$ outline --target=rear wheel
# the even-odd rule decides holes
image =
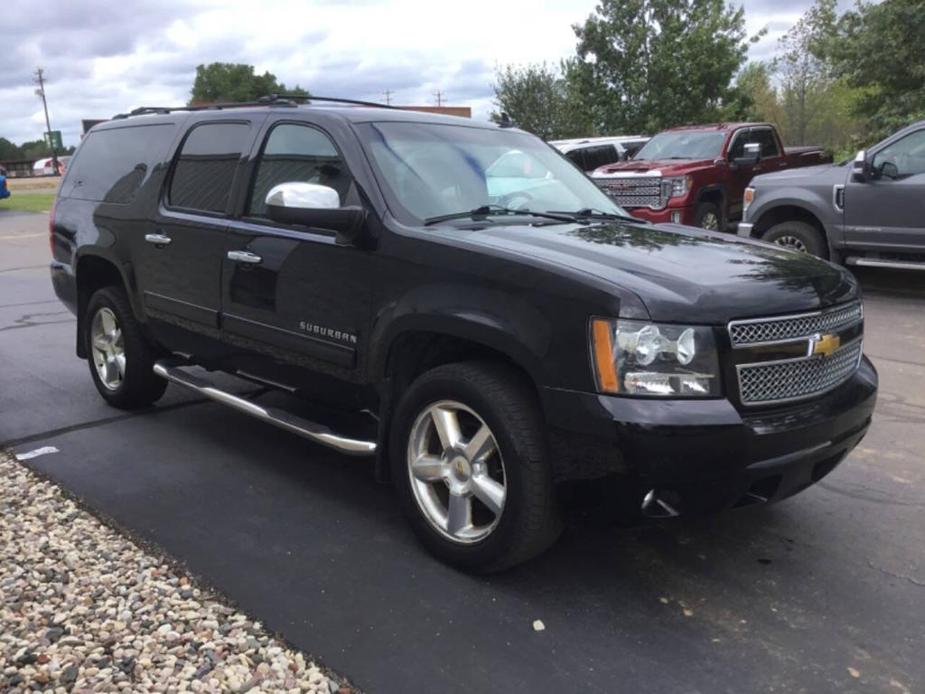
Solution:
[[[828,258],[828,252],[825,240],[818,230],[810,224],[800,221],[785,221],[771,227],[761,236],[762,240],[781,246],[787,249],[810,254],[823,258]]]
[[[109,404],[122,409],[133,409],[150,405],[161,397],[166,389],[167,382],[153,373],[153,365],[157,356],[156,351],[147,341],[122,289],[115,287],[106,287],[95,292],[88,301],[85,325],[86,352],[92,379],[99,393]]]
[[[543,551],[557,538],[560,528],[541,417],[533,394],[517,373],[497,363],[469,362],[440,366],[419,377],[402,397],[393,420],[391,460],[393,476],[401,502],[415,532],[429,550],[444,561],[464,569],[485,572],[496,571],[524,561]]]

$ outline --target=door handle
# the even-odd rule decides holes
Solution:
[[[163,234],[155,233],[150,234],[146,234],[144,238],[146,242],[151,243],[157,246],[165,246],[170,244],[172,240],[169,236]]]
[[[227,252],[227,258],[234,262],[250,264],[258,264],[262,262],[262,258],[256,254],[246,251],[234,250]]]

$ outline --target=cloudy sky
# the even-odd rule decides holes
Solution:
[[[75,0],[6,0],[0,10],[0,136],[17,143],[40,138],[44,128],[41,104],[31,80],[36,66],[45,68],[52,127],[63,131],[66,146],[78,142],[81,118],[102,118],[142,105],[175,105],[187,101],[197,64],[216,61],[252,63],[260,73],[267,69],[288,85],[298,83],[319,95],[381,100],[385,89],[393,91],[393,103],[432,104],[439,89],[450,105],[472,105],[475,117],[486,118],[491,107],[493,74],[497,64],[555,61],[572,53],[576,42],[571,26],[591,14],[597,0],[505,0],[449,2],[438,0]],[[812,0],[744,0],[750,34],[766,26],[770,33],[750,50],[754,59],[772,55],[777,40],[810,4]]]

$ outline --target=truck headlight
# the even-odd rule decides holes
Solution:
[[[683,197],[689,192],[692,186],[692,176],[689,175],[681,177],[672,177],[666,178],[663,182],[665,197],[670,198]]]
[[[591,322],[591,337],[594,374],[599,392],[626,395],[668,397],[716,397],[720,395],[718,356],[712,328],[705,326],[689,326],[651,323],[633,320],[593,318]]]
[[[755,188],[749,186],[744,190],[743,197],[743,202],[742,211],[743,219],[745,218],[745,214],[753,200],[755,195]]]

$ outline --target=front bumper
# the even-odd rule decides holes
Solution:
[[[663,209],[655,210],[647,207],[627,208],[627,211],[633,216],[654,223],[673,223],[694,226],[694,208],[690,206],[683,207],[667,207]]]
[[[748,238],[750,238],[752,235],[754,224],[745,222],[740,222],[737,227],[737,235]]]
[[[553,452],[558,479],[622,473],[636,485],[639,503],[648,491],[654,490],[682,514],[711,512],[748,503],[777,501],[803,490],[826,475],[861,441],[869,426],[876,399],[878,379],[874,366],[864,357],[858,370],[847,382],[821,397],[797,405],[744,412],[738,410],[727,400],[659,400],[608,396],[545,388],[544,403],[554,443]]]

